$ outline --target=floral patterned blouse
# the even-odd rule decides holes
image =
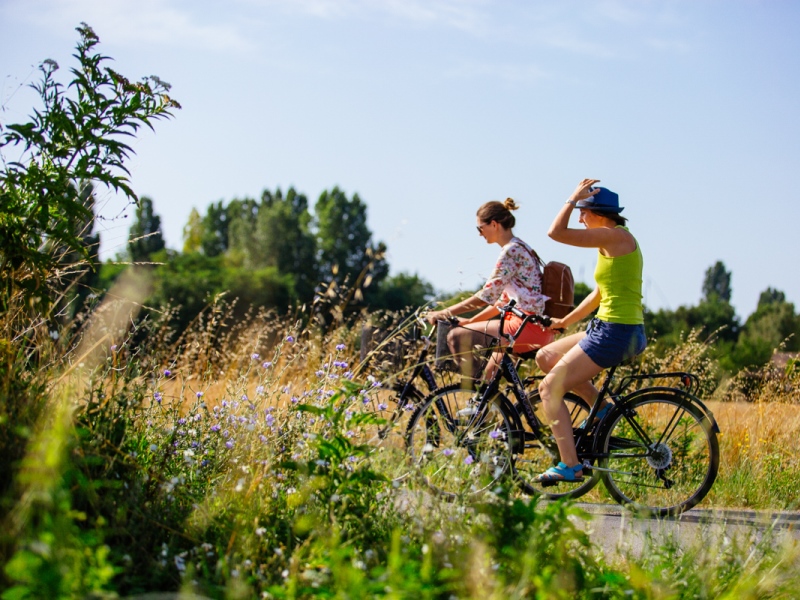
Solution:
[[[519,309],[527,313],[542,314],[547,296],[543,295],[541,290],[542,278],[539,266],[530,247],[524,241],[514,236],[502,249],[493,272],[483,287],[476,295],[488,304],[502,306],[508,303],[510,299],[515,299]]]

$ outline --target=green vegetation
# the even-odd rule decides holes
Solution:
[[[0,260],[3,264],[0,313],[0,598],[109,598],[154,591],[187,591],[215,598],[697,598],[786,598],[800,595],[797,546],[720,542],[687,547],[668,539],[653,539],[644,553],[603,557],[582,525],[590,517],[568,503],[538,504],[508,483],[470,503],[437,501],[411,474],[396,436],[376,437],[391,398],[379,372],[358,369],[354,363],[364,309],[418,304],[431,293],[430,285],[409,274],[388,277],[383,244],[372,242],[363,201],[335,189],[322,195],[312,217],[306,199],[294,191],[212,205],[205,216],[193,212],[181,254],[165,249],[151,200],[137,198],[126,181],[127,137],[179,107],[156,76],[135,84],[105,67],[93,30],[83,24],[69,87],[55,83],[53,62],[42,65],[41,104],[28,124],[3,126],[0,149],[20,155],[4,161],[0,181]],[[716,392],[718,399],[758,401],[720,403],[718,415],[737,410],[723,426],[724,466],[708,504],[796,509],[800,468],[790,453],[800,371],[792,361],[778,371],[770,367],[738,377]],[[92,211],[95,184],[120,190],[138,205],[127,258],[147,265],[97,265]],[[700,343],[697,330],[644,355],[646,364],[697,370],[706,383],[705,398],[716,388],[716,344]],[[753,348],[763,327],[778,328],[778,336],[793,332],[794,307],[772,289],[743,328]]]

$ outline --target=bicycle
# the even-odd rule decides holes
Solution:
[[[389,413],[377,430],[377,435],[380,440],[386,439],[388,435],[399,423],[405,412],[415,409],[425,398],[443,387],[437,379],[437,374],[431,364],[430,358],[432,339],[423,333],[425,324],[419,315],[427,307],[422,307],[403,320],[396,331],[386,336],[375,348],[370,348],[374,329],[365,327],[362,331],[361,363],[355,373],[360,372],[370,361],[375,353],[379,352],[387,345],[402,338],[402,342],[421,342],[422,346],[413,362],[410,372],[406,371],[400,376],[395,373],[386,389],[390,392],[389,396],[379,398],[374,396],[369,400],[374,404],[372,410],[378,413]],[[439,369],[438,378],[447,384],[449,368]]]
[[[534,477],[558,462],[558,451],[552,433],[535,412],[540,403],[537,392],[528,394],[511,357],[518,332],[531,321],[547,326],[549,319],[523,313],[511,303],[500,309],[501,317],[510,312],[523,319],[517,334],[508,336],[510,344],[504,348],[499,370],[477,393],[450,386],[431,393],[413,413],[406,431],[407,450],[422,480],[437,494],[448,499],[475,494],[496,485],[504,477],[512,477],[527,494],[541,494],[549,498],[582,496],[602,481],[612,498],[641,512],[660,516],[677,515],[699,503],[712,487],[719,468],[718,427],[710,410],[691,391],[698,381],[694,374],[683,372],[628,375],[612,390],[611,386],[617,367],[609,368],[595,404],[590,409],[582,399],[570,393],[565,398],[573,418],[573,433],[585,476],[579,483],[558,482],[558,491],[547,491],[550,486],[535,482]],[[677,378],[684,387],[652,386],[626,392],[636,381]],[[606,395],[614,405],[598,422],[594,420]],[[510,391],[516,399],[516,405],[505,395]],[[504,380],[509,383],[501,392],[500,383]],[[581,425],[575,426],[576,420],[585,415]]]

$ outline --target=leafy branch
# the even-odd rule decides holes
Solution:
[[[130,202],[138,203],[138,197],[131,187],[126,162],[134,152],[128,141],[144,126],[152,130],[156,120],[172,117],[172,111],[181,106],[169,96],[170,85],[153,75],[135,83],[105,65],[111,59],[96,51],[99,39],[89,26],[84,23],[76,29],[81,36],[74,55],[80,66],[69,69],[73,80],[65,87],[53,78],[59,64],[49,59],[40,63],[41,81],[30,85],[37,92],[42,106],[34,109],[28,123],[0,125],[0,279],[7,298],[15,291],[21,291],[25,297],[47,300],[43,286],[64,250],[76,252],[87,259],[89,250],[82,241],[86,223],[94,219],[92,204],[80,195],[87,182],[100,183],[125,196]],[[14,147],[21,149],[18,159],[9,162],[3,153]]]

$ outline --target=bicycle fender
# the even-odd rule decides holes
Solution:
[[[608,412],[598,425],[597,433],[593,446],[593,450],[598,453],[601,449],[599,445],[607,434],[608,425],[615,420],[617,415],[624,414],[630,404],[644,396],[655,394],[672,396],[689,406],[696,407],[709,422],[713,431],[718,434],[720,430],[711,410],[697,397],[680,389],[668,387],[657,386],[639,389],[627,395]]]
[[[632,393],[625,397],[625,400],[638,398],[642,395],[653,392],[662,393],[669,393],[675,396],[680,396],[687,399],[689,403],[698,407],[709,420],[712,426],[712,430],[716,433],[720,433],[719,427],[712,412],[704,403],[700,398],[686,391],[670,387],[655,386],[657,387],[651,387],[643,388]]]

